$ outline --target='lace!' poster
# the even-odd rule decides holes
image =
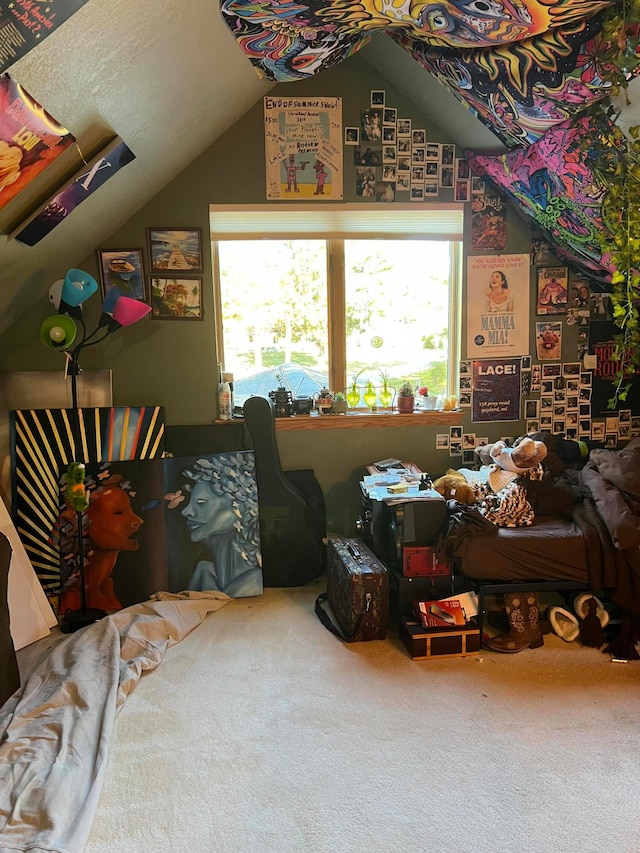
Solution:
[[[467,357],[523,356],[529,354],[529,319],[530,257],[527,253],[498,255],[472,256],[468,258],[466,291],[467,297]]]
[[[282,200],[299,201],[303,200],[343,199],[342,122],[342,99],[333,97],[319,98],[282,98],[264,97],[266,170],[266,195],[268,200]]]

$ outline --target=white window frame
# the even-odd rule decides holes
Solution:
[[[461,350],[462,248],[464,225],[464,205],[459,203],[433,204],[426,206],[395,204],[294,204],[292,205],[210,205],[210,233],[212,252],[217,358],[224,366],[224,345],[218,241],[272,239],[285,240],[304,239],[327,240],[329,387],[342,388],[347,386],[346,357],[344,239],[438,240],[451,242],[449,308],[449,341],[447,367],[448,393],[455,393],[458,387]]]

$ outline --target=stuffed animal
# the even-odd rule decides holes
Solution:
[[[503,441],[498,441],[491,445],[489,452],[494,464],[504,470],[516,473],[521,473],[536,468],[547,455],[547,449],[544,443],[525,436],[518,444],[511,447],[507,446]]]
[[[433,484],[434,489],[444,496],[445,500],[452,499],[462,504],[469,505],[475,504],[476,496],[473,489],[462,474],[454,469],[449,469],[444,475],[436,479]]]
[[[482,444],[484,445],[479,445],[474,448],[474,452],[478,459],[481,465],[490,465],[494,464],[494,461],[490,454],[491,444]]]

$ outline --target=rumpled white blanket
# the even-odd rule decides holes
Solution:
[[[116,716],[144,672],[153,670],[163,661],[166,651],[201,623],[208,613],[221,609],[231,598],[219,592],[157,593],[152,600],[116,612],[62,640],[30,675],[26,682],[0,709],[0,853],[23,851],[30,853],[80,853],[84,850],[96,813]]]

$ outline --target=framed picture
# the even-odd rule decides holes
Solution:
[[[150,291],[151,317],[155,319],[178,320],[203,320],[202,295],[202,278],[172,278],[151,276],[150,283]]]
[[[144,269],[142,249],[98,249],[99,270],[102,294],[104,299],[111,289],[115,287],[124,295],[142,301],[146,301],[144,282]]]
[[[149,251],[149,270],[151,274],[166,275],[173,272],[180,273],[201,273],[203,269],[202,242],[202,233],[201,228],[167,229],[160,228],[147,228]]]

